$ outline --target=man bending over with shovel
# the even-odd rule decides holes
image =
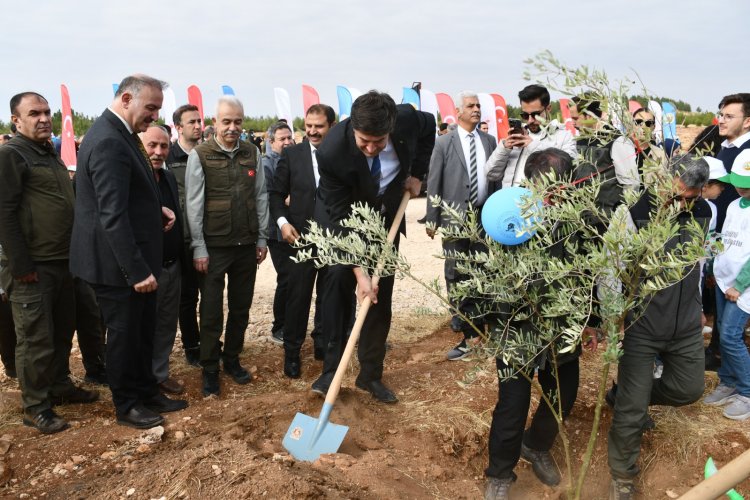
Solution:
[[[320,179],[315,210],[315,221],[322,226],[338,232],[343,231],[339,222],[350,216],[352,203],[365,203],[382,214],[384,226],[390,228],[404,191],[409,191],[413,197],[419,194],[422,178],[427,172],[435,138],[436,125],[432,115],[415,110],[411,105],[397,105],[389,95],[372,90],[358,98],[353,104],[350,117],[332,128],[316,152]],[[322,318],[326,349],[322,374],[312,385],[313,392],[325,396],[332,381],[346,343],[346,336],[353,316],[351,296],[356,287],[360,300],[369,295],[373,303],[365,320],[358,348],[358,357],[361,367],[355,385],[383,403],[397,403],[396,395],[382,383],[383,364],[386,350],[385,346],[392,315],[391,305],[394,277],[383,277],[377,286],[373,287],[371,277],[365,269],[335,264],[324,269],[326,284],[323,298]],[[400,232],[405,234],[405,223],[401,222]]]

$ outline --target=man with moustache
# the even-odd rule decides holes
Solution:
[[[283,241],[291,246],[309,227],[309,220],[313,218],[315,205],[316,191],[320,178],[316,153],[319,146],[335,121],[335,112],[330,106],[323,104],[316,104],[309,107],[305,117],[306,142],[284,149],[278,163],[270,196],[271,218],[278,226]],[[291,378],[299,378],[301,370],[300,351],[305,339],[310,310],[313,287],[317,279],[318,298],[322,295],[321,276],[313,261],[294,262],[289,260],[289,282],[295,284],[288,288],[283,340],[285,353],[284,374]],[[323,359],[325,341],[313,331],[315,358]],[[320,313],[316,306],[316,318]]]
[[[276,274],[276,288],[273,303],[273,320],[271,332],[271,339],[274,343],[283,345],[285,314],[287,301],[289,268],[292,263],[290,259],[292,252],[290,245],[282,239],[279,230],[269,217],[268,238],[268,248]],[[266,188],[269,194],[269,201],[273,189],[274,177],[281,154],[284,149],[294,145],[293,135],[290,127],[286,122],[280,121],[270,127],[267,134],[268,146],[262,160],[266,182]]]
[[[151,123],[157,120],[166,83],[145,75],[132,75],[122,80],[112,103],[93,124],[80,148],[76,176],[76,211],[71,244],[71,272],[89,283],[95,291],[107,331],[107,376],[113,399],[118,424],[139,428],[148,428],[163,424],[161,413],[184,409],[184,402],[171,400],[160,392],[152,368],[158,280],[162,266],[163,232],[171,230],[175,220],[174,213],[162,205],[150,162],[137,133],[145,131]]]
[[[23,92],[12,97],[10,101],[11,120],[17,128],[17,135],[0,148],[0,168],[3,180],[0,184],[0,242],[3,252],[1,267],[12,275],[2,287],[7,289],[16,335],[15,361],[24,413],[22,422],[47,435],[67,429],[68,423],[51,408],[54,404],[89,403],[98,400],[98,393],[76,387],[69,378],[69,359],[75,325],[75,291],[72,276],[68,269],[70,241],[74,212],[74,194],[65,166],[49,141],[52,132],[51,111],[46,98],[34,92]]]
[[[252,377],[240,364],[239,357],[242,351],[253,293],[257,266],[265,259],[267,253],[268,209],[268,197],[265,187],[264,170],[260,166],[260,152],[254,145],[240,140],[244,111],[242,103],[234,96],[221,96],[217,105],[214,137],[198,146],[189,155],[186,176],[186,212],[191,235],[194,267],[201,275],[200,331],[201,363],[203,370],[203,394],[218,396],[220,392],[219,363],[221,357],[224,370],[237,384],[248,384]],[[228,313],[223,348],[220,340],[224,320],[223,309],[223,296],[226,275],[228,279],[227,290]]]
[[[432,153],[427,181],[427,195],[426,232],[429,237],[434,238],[437,227],[448,227],[456,223],[442,213],[441,207],[433,207],[429,200],[433,196],[440,196],[442,200],[455,206],[461,211],[473,210],[478,217],[485,200],[499,187],[487,181],[484,166],[486,159],[490,156],[497,146],[495,138],[481,131],[477,126],[481,119],[481,111],[477,93],[464,90],[455,97],[458,128],[437,139]],[[447,360],[461,360],[470,353],[470,341],[478,336],[475,330],[456,315],[452,321],[453,330],[463,331],[464,339],[447,354]],[[472,245],[468,239],[453,240],[443,239],[443,249],[446,257],[457,252],[481,251],[486,250],[482,245]],[[457,273],[455,259],[446,258],[444,272],[447,288],[467,277]],[[471,318],[474,307],[473,301],[466,301],[456,305],[461,312]],[[474,319],[475,325],[479,319]]]
[[[170,135],[164,127],[152,123],[146,131],[138,134],[149,157],[162,201],[162,205],[175,212],[175,223],[173,229],[164,234],[161,273],[158,279],[156,328],[154,337],[153,364],[154,375],[161,391],[177,395],[184,392],[184,386],[169,376],[169,358],[172,351],[176,335],[180,298],[183,245],[182,216],[178,204],[178,189],[177,182],[172,172],[164,168],[170,145]]]
[[[169,149],[169,154],[166,160],[167,169],[173,173],[177,183],[178,190],[180,214],[185,222],[185,173],[189,154],[198,144],[202,138],[201,123],[201,117],[197,106],[190,104],[186,104],[177,108],[173,114],[173,122],[178,133],[178,139]],[[185,264],[182,266],[181,289],[179,308],[179,322],[183,346],[187,363],[194,366],[199,366],[200,355],[199,334],[199,328],[197,318],[197,309],[199,296],[198,275],[193,266]],[[190,235],[187,224],[183,224],[184,246],[185,263],[190,263],[192,259],[192,252],[190,248]]]
[[[315,220],[325,228],[338,232],[345,231],[340,222],[350,216],[352,203],[366,204],[382,214],[384,227],[391,227],[405,190],[417,197],[421,189],[421,179],[426,173],[435,139],[435,120],[431,114],[418,111],[408,104],[397,106],[388,94],[372,90],[358,98],[353,104],[350,117],[337,125],[329,132],[317,152],[320,179],[315,208]],[[327,392],[341,358],[353,309],[350,298],[355,289],[362,300],[366,295],[374,302],[365,320],[358,348],[360,372],[354,384],[382,403],[396,403],[398,398],[382,381],[386,344],[392,316],[391,304],[394,281],[394,276],[382,278],[377,287],[373,287],[370,274],[361,267],[334,265],[326,268],[323,320],[323,326],[328,342],[322,375],[312,385],[313,392],[323,395]],[[401,231],[406,229],[402,220]]]

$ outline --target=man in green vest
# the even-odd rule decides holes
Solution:
[[[9,269],[12,279],[7,287],[17,339],[16,364],[24,412],[23,423],[47,435],[67,429],[68,423],[52,409],[53,405],[95,402],[99,393],[75,386],[69,376],[69,359],[75,325],[75,297],[73,277],[68,269],[75,197],[66,167],[49,141],[52,131],[51,113],[48,101],[36,92],[23,92],[12,97],[10,103],[11,118],[19,133],[0,149],[0,169],[2,176],[0,187],[0,243],[3,249],[2,267]]]
[[[239,356],[242,351],[253,294],[257,266],[265,259],[267,253],[268,211],[268,197],[265,188],[264,170],[260,166],[260,151],[252,144],[240,140],[244,110],[240,101],[232,96],[221,96],[217,106],[214,137],[196,147],[188,157],[185,182],[186,196],[186,212],[193,250],[193,265],[200,275],[200,358],[203,371],[203,395],[218,395],[221,390],[218,373],[220,357],[225,370],[237,384],[250,383],[251,375],[240,365]],[[223,323],[223,294],[225,286],[225,275],[228,279],[227,293],[228,313],[223,348],[220,340]]]

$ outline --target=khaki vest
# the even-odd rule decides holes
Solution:
[[[255,194],[258,165],[258,149],[253,145],[240,140],[239,149],[230,154],[220,148],[214,138],[197,146],[195,150],[199,157],[205,178],[205,196],[203,228],[205,242],[208,247],[222,247],[253,244],[257,242],[259,228]]]

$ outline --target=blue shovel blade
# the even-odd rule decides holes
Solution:
[[[284,438],[282,444],[289,453],[298,460],[305,461],[315,461],[322,454],[333,453],[337,452],[348,430],[347,426],[330,423],[327,419],[317,419],[301,413],[297,413]],[[323,418],[327,416],[325,411],[320,413]]]

